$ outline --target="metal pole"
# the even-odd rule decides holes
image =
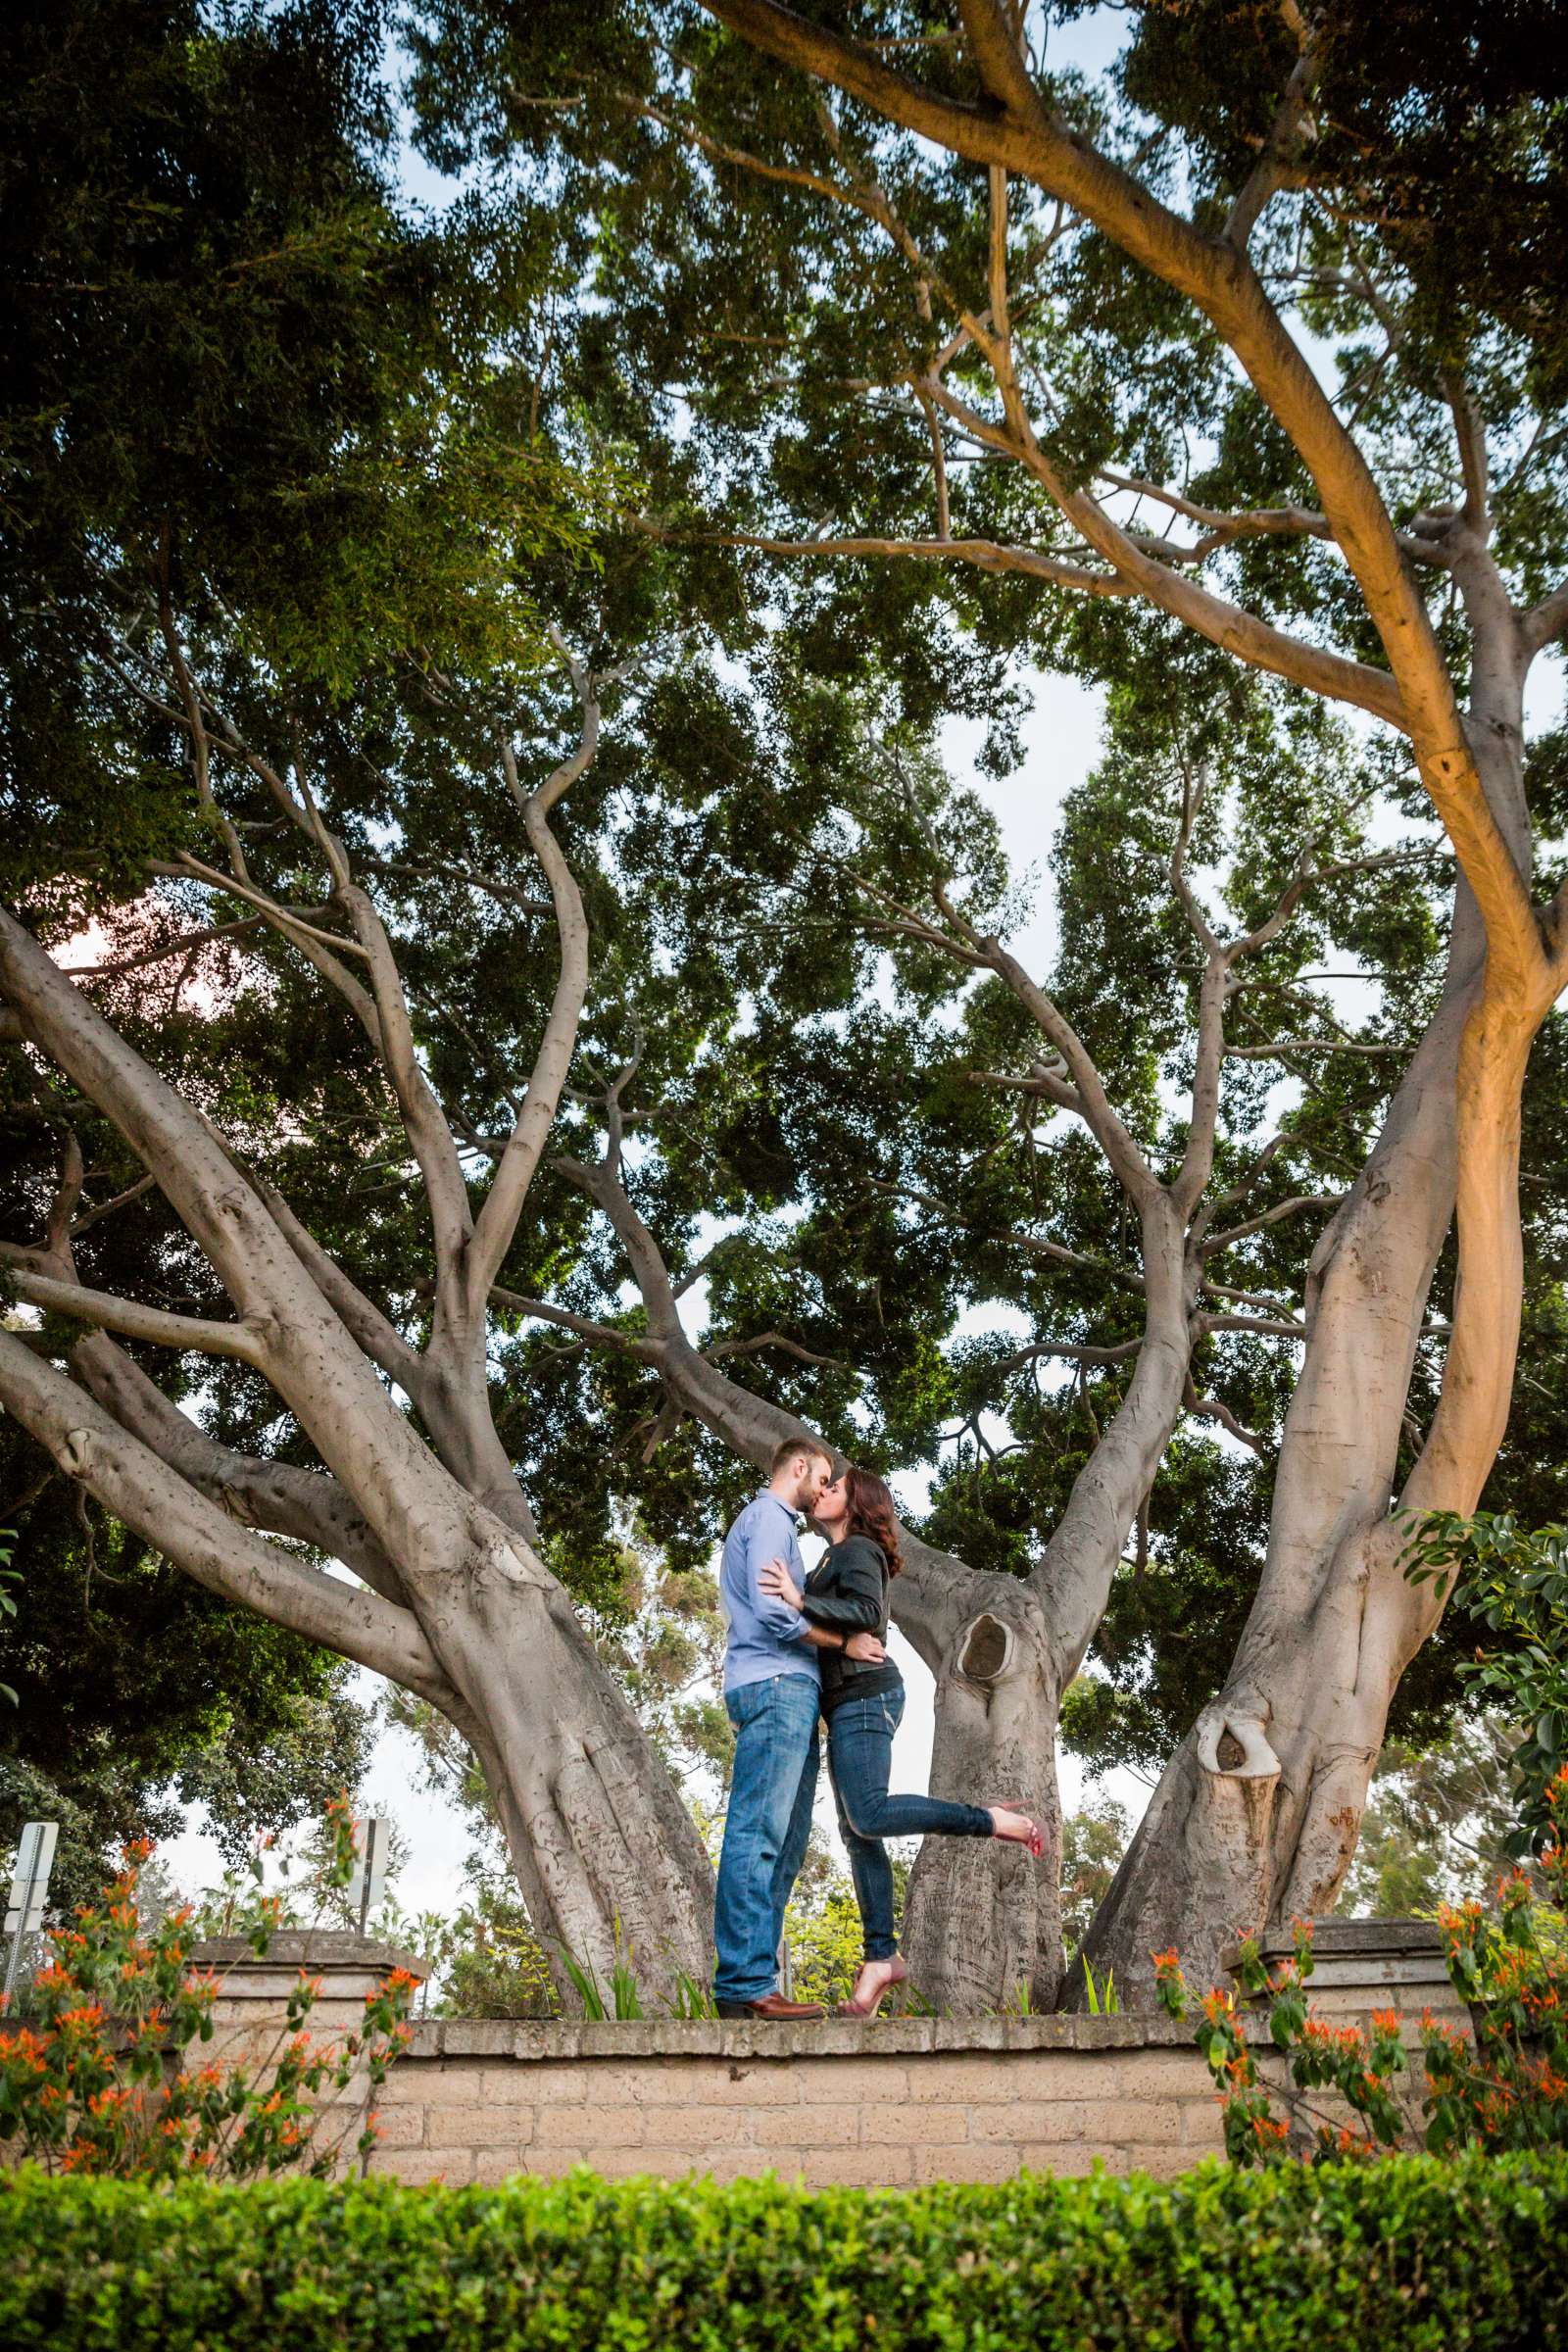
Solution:
[[[374,1884],[379,1835],[382,1826],[379,1817],[370,1817],[366,1821],[359,1929],[362,1938],[367,1936]]]
[[[353,1875],[345,1891],[350,1905],[358,1911],[359,1931],[363,1938],[368,1933],[368,1918],[381,1902],[384,1891],[390,1844],[390,1822],[382,1816],[355,1820],[356,1859]]]

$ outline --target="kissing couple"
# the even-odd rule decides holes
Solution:
[[[736,1733],[735,1759],[715,1894],[715,2001],[719,2016],[790,2020],[821,2018],[824,2006],[784,1998],[777,1982],[785,1907],[807,1853],[817,1779],[820,1730],[826,1728],[828,1769],[862,1923],[865,1952],[852,1995],[838,2014],[868,2019],[907,1973],[895,1936],[893,1869],[883,1840],[891,1837],[940,1835],[1007,1839],[1041,1855],[1043,1839],[1033,1820],[1009,1806],[949,1802],[922,1795],[889,1793],[894,1740],[906,1697],[899,1667],[886,1655],[890,1581],[903,1567],[894,1499],[881,1478],[852,1466],[837,1474],[827,1449],[801,1438],[776,1448],[767,1485],[737,1516],[722,1545],[720,1588],[728,1628],[723,1676],[725,1706]],[[804,1511],[828,1542],[822,1561],[807,1575],[798,1544],[798,1518]]]

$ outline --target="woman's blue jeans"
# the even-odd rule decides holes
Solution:
[[[816,1673],[784,1672],[726,1692],[725,1706],[738,1737],[715,1894],[715,1997],[719,2002],[743,2004],[760,1999],[776,1988],[778,1954],[785,1907],[807,1852],[817,1774],[820,1688]]]
[[[900,1690],[842,1700],[828,1718],[829,1771],[862,1922],[866,1960],[891,1958],[897,1951],[894,1917],[894,1874],[883,1839],[904,1836],[948,1835],[991,1838],[995,1827],[986,1808],[917,1795],[889,1793],[894,1736],[904,1713],[905,1691]]]

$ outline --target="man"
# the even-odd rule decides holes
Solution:
[[[720,2016],[790,2020],[821,2017],[822,2005],[789,2001],[776,1989],[777,1959],[786,1903],[805,1857],[810,1827],[818,1759],[819,1678],[815,1650],[846,1646],[843,1636],[814,1627],[759,1585],[760,1572],[771,1560],[783,1558],[797,1586],[806,1580],[797,1538],[797,1515],[809,1512],[834,1475],[830,1454],[808,1440],[781,1444],[772,1460],[768,1485],[741,1512],[728,1532],[722,1551],[720,1589],[729,1626],[723,1676],[725,1704],[738,1739],[715,1897],[715,2001]],[[853,1654],[875,1661],[883,1653],[874,1637],[858,1633]]]

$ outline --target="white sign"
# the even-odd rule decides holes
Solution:
[[[12,1940],[3,1988],[8,1995],[15,1990],[25,1946],[42,1924],[48,1882],[60,1830],[57,1822],[29,1822],[24,1825],[19,1842],[16,1864],[9,1893],[5,1928]]]
[[[357,1854],[355,1869],[346,1888],[347,1903],[358,1913],[361,1934],[365,1934],[369,1916],[379,1907],[384,1894],[390,1849],[390,1821],[382,1816],[355,1820],[353,1825]]]
[[[48,1882],[58,1839],[59,1824],[55,1822],[27,1822],[23,1829],[9,1893],[5,1927],[8,1934],[31,1935],[41,1926]]]

